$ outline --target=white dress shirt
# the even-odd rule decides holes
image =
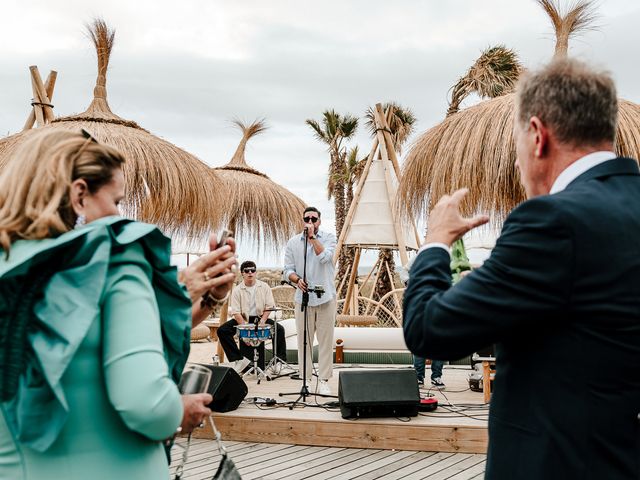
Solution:
[[[309,306],[317,306],[333,300],[336,295],[334,280],[335,275],[334,270],[333,257],[336,246],[336,238],[333,234],[319,230],[315,237],[324,247],[322,254],[316,255],[312,244],[308,241],[307,253],[306,282],[310,289],[321,284],[326,291],[319,299],[315,293],[311,292],[309,298]],[[294,272],[302,278],[305,254],[304,249],[304,234],[298,234],[290,239],[286,245],[283,278],[289,282],[289,276]],[[296,289],[294,302],[301,304],[302,300],[302,293],[300,289]]]

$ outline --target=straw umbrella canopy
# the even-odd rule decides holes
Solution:
[[[219,226],[224,188],[220,179],[210,172],[210,168],[196,157],[168,142],[151,134],[133,121],[121,118],[112,112],[107,101],[106,76],[115,33],[101,20],[96,20],[89,28],[89,35],[96,47],[98,60],[98,71],[93,100],[85,112],[75,115],[56,118],[52,123],[36,130],[53,129],[65,129],[79,132],[83,127],[99,141],[114,147],[125,155],[124,173],[126,186],[126,195],[123,205],[124,214],[159,225],[166,233],[193,236],[200,236]],[[19,145],[33,134],[35,130],[27,130],[0,140],[0,169]]]
[[[519,181],[519,174],[515,166],[516,155],[512,129],[515,103],[514,93],[507,93],[450,115],[441,123],[422,134],[410,150],[404,165],[399,194],[405,213],[412,216],[426,214],[431,200],[436,201],[443,195],[464,187],[470,188],[462,208],[465,214],[481,212],[490,214],[493,226],[497,227],[511,210],[525,199],[525,193]],[[557,38],[555,57],[567,56],[568,39],[579,31],[589,28],[593,19],[592,2],[582,1],[563,16],[552,0],[537,0],[551,18]],[[619,155],[640,158],[640,105],[619,98],[619,114],[616,141],[616,151]]]
[[[265,131],[267,127],[264,120],[258,120],[248,125],[236,120],[232,122],[242,130],[242,138],[232,158],[227,164],[213,169],[218,177],[225,183],[228,192],[224,204],[224,223],[238,236],[254,239],[259,245],[268,244],[275,249],[285,243],[288,238],[302,229],[302,215],[306,204],[291,192],[274,182],[266,175],[248,165],[245,159],[245,149],[249,139]]]

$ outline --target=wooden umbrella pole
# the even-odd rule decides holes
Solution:
[[[347,288],[347,292],[344,301],[342,314],[349,314],[351,302],[351,297],[354,285],[358,267],[361,249],[359,246],[356,250],[349,279],[349,283]]]
[[[43,112],[40,104],[41,102],[39,97],[39,93],[32,72],[31,76],[32,92],[33,97],[32,98],[32,107],[35,117],[37,127],[41,127],[45,124],[45,120]]]
[[[57,77],[57,72],[52,70],[49,74],[45,82],[45,89],[48,97],[50,101],[52,100],[56,81]],[[36,117],[35,110],[36,106],[34,105],[31,109],[28,118],[24,124],[23,131],[31,129],[36,121]]]

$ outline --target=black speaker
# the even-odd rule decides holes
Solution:
[[[338,393],[341,414],[343,418],[372,417],[396,417],[417,416],[420,397],[416,374],[414,369],[387,369],[379,370],[340,371]]]
[[[212,371],[212,376],[208,391],[213,397],[213,402],[207,406],[212,410],[218,412],[227,412],[237,409],[248,393],[247,385],[236,371],[229,367],[201,364]]]

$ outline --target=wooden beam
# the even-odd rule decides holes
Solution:
[[[404,231],[398,221],[394,207],[395,191],[391,179],[389,168],[391,165],[382,129],[389,128],[377,109],[374,111],[375,121],[378,128],[377,133],[379,141],[385,178],[385,182],[390,204],[390,209],[399,252],[402,265],[406,266],[408,262],[408,258],[406,250],[406,244],[404,236]]]
[[[344,243],[344,241],[351,226],[351,222],[355,213],[362,191],[362,188],[365,182],[372,162],[376,151],[378,147],[379,140],[376,138],[373,143],[373,145],[364,168],[363,172],[359,180],[358,185],[351,204],[341,232],[337,242],[336,248],[334,254],[333,260],[334,266],[337,261],[339,256],[339,253]]]
[[[52,70],[49,74],[45,82],[45,89],[47,93],[48,98],[52,101],[56,81],[57,77],[57,72]],[[29,116],[23,127],[23,131],[28,130],[32,128],[36,120],[36,115],[35,110],[36,106],[34,105],[31,109]]]
[[[343,307],[342,314],[349,314],[351,302],[351,297],[355,280],[356,275],[357,277],[357,270],[359,262],[360,254],[361,250],[358,246],[356,249],[353,265],[352,263],[351,271],[349,279],[349,283],[347,287],[347,291],[344,302]]]
[[[281,443],[297,445],[337,446],[352,448],[391,449],[401,450],[472,453],[486,453],[488,442],[488,436],[486,427],[451,425],[415,425],[400,423],[377,422],[373,419],[344,420],[332,421],[278,419],[266,417],[252,417],[230,416],[223,414],[214,414],[216,427],[221,433],[224,440],[233,441]],[[196,429],[193,435],[197,438],[215,438],[208,422],[204,429]]]

